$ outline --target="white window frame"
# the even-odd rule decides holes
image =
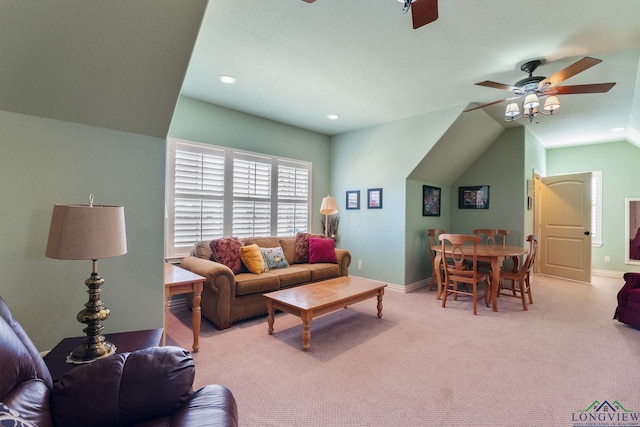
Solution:
[[[592,247],[601,247],[603,243],[602,238],[603,233],[602,230],[602,171],[592,171],[591,176],[592,180],[591,184],[592,194],[592,218],[591,228]]]
[[[193,238],[197,241],[229,236],[248,237],[249,235],[262,236],[277,236],[294,235],[298,231],[309,231],[311,222],[312,182],[312,163],[305,161],[244,151],[231,148],[173,138],[167,138],[165,201],[165,259],[179,259],[187,255],[194,242],[187,241]],[[198,194],[191,192],[187,194],[176,193],[175,184],[177,150],[204,155],[223,156],[224,172],[215,171],[223,182],[222,190],[217,187],[215,191]],[[265,174],[252,175],[244,184],[248,186],[270,182],[270,189],[263,185],[246,191],[240,189],[243,194],[234,196],[234,160],[270,165],[269,167],[256,167],[262,171],[270,169],[271,177],[265,180]],[[192,230],[187,229],[187,235],[180,245],[176,244],[175,224],[176,200],[181,198],[177,194],[183,195],[183,199],[193,199],[193,219],[197,226]],[[257,204],[260,215],[248,215],[243,219],[250,222],[247,227],[257,225],[255,233],[234,233],[234,204],[244,203],[246,209],[250,209]],[[279,190],[279,169],[284,166],[282,186],[289,190],[284,196]],[[202,227],[204,217],[210,218],[215,224],[208,223],[209,227]],[[208,211],[202,207],[206,204],[210,207]],[[282,211],[289,212],[288,216],[283,216]],[[268,214],[267,226],[263,220]],[[202,238],[193,237],[202,233]],[[196,203],[200,203],[200,213]],[[197,178],[193,178],[192,184],[197,181]],[[261,214],[263,221],[259,221]],[[215,167],[216,163],[210,163]]]

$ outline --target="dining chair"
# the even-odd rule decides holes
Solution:
[[[494,246],[500,243],[503,247],[506,246],[506,238],[508,234],[508,231],[503,229],[475,229],[472,234],[482,237],[484,236],[483,241],[485,245],[490,246]],[[489,262],[481,261],[479,263],[479,269],[484,272],[485,271],[491,271],[491,265]]]
[[[444,233],[439,236],[443,257],[445,253],[451,262],[445,263],[443,265],[445,275],[444,286],[444,295],[442,306],[446,308],[447,296],[453,294],[455,301],[459,295],[468,295],[472,297],[473,301],[474,315],[477,315],[477,299],[484,298],[486,306],[489,307],[490,282],[488,273],[480,272],[477,267],[477,247],[481,242],[481,238],[475,235],[463,234],[450,234]],[[484,281],[484,295],[478,298],[478,284]],[[472,254],[468,253],[468,247],[464,248],[467,249],[467,253],[463,250],[463,245],[472,243],[473,250]],[[470,285],[471,290],[462,290],[458,288],[458,284],[465,284]],[[473,266],[468,269],[467,264]]]
[[[432,266],[432,270],[430,286],[430,290],[434,290],[433,289],[434,284],[437,284],[436,271],[439,271],[442,278],[444,271],[442,265],[436,267],[434,264],[436,255],[433,248],[439,246],[439,235],[445,233],[445,230],[436,228],[432,228],[427,230],[427,238],[429,254],[431,259]]]
[[[537,234],[532,234],[526,237],[529,244],[529,250],[525,260],[521,267],[515,265],[511,271],[502,271],[500,276],[501,280],[500,288],[498,289],[499,295],[506,295],[516,297],[520,297],[522,301],[523,310],[527,310],[527,303],[525,298],[525,294],[528,296],[529,304],[533,304],[530,275],[534,265],[537,252],[539,238]],[[502,292],[506,290],[511,291],[510,293]],[[509,286],[507,280],[511,282]]]
[[[485,245],[495,245],[499,243],[503,246],[507,245],[506,244],[506,238],[508,234],[508,231],[503,229],[473,229],[473,234],[481,237],[484,236],[483,240]]]

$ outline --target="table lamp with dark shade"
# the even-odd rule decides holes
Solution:
[[[93,205],[93,196],[90,196],[90,205],[54,204],[46,252],[47,257],[56,259],[73,260],[93,260],[93,270],[90,277],[84,282],[88,288],[89,300],[77,316],[78,321],[88,325],[82,330],[87,334],[80,345],[66,358],[68,363],[87,363],[114,353],[116,348],[101,335],[103,321],[109,317],[110,312],[100,299],[101,287],[104,281],[97,271],[97,263],[98,259],[124,255],[127,251],[124,212],[123,206]]]

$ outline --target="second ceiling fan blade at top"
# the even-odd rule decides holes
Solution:
[[[417,29],[438,19],[438,0],[414,0],[411,4],[412,17],[413,23],[413,29]]]

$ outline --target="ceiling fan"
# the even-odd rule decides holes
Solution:
[[[548,77],[538,76],[533,76],[533,72],[542,64],[542,60],[534,60],[526,62],[519,68],[530,75],[520,80],[513,85],[509,85],[490,81],[477,82],[476,85],[510,91],[515,95],[465,110],[467,112],[493,105],[506,101],[511,101],[524,97],[523,107],[524,113],[531,121],[538,112],[539,97],[547,97],[543,109],[542,114],[551,114],[560,107],[557,95],[606,93],[617,83],[604,83],[562,86],[557,85],[581,72],[582,72],[598,64],[603,60],[589,57],[585,57]],[[507,107],[505,120],[510,121],[520,118],[518,106],[516,103],[510,103]]]
[[[438,19],[438,0],[398,0],[399,2],[404,3],[403,12],[405,14],[410,8],[412,12],[413,27],[415,30]],[[302,0],[308,3],[312,3],[317,0]]]

